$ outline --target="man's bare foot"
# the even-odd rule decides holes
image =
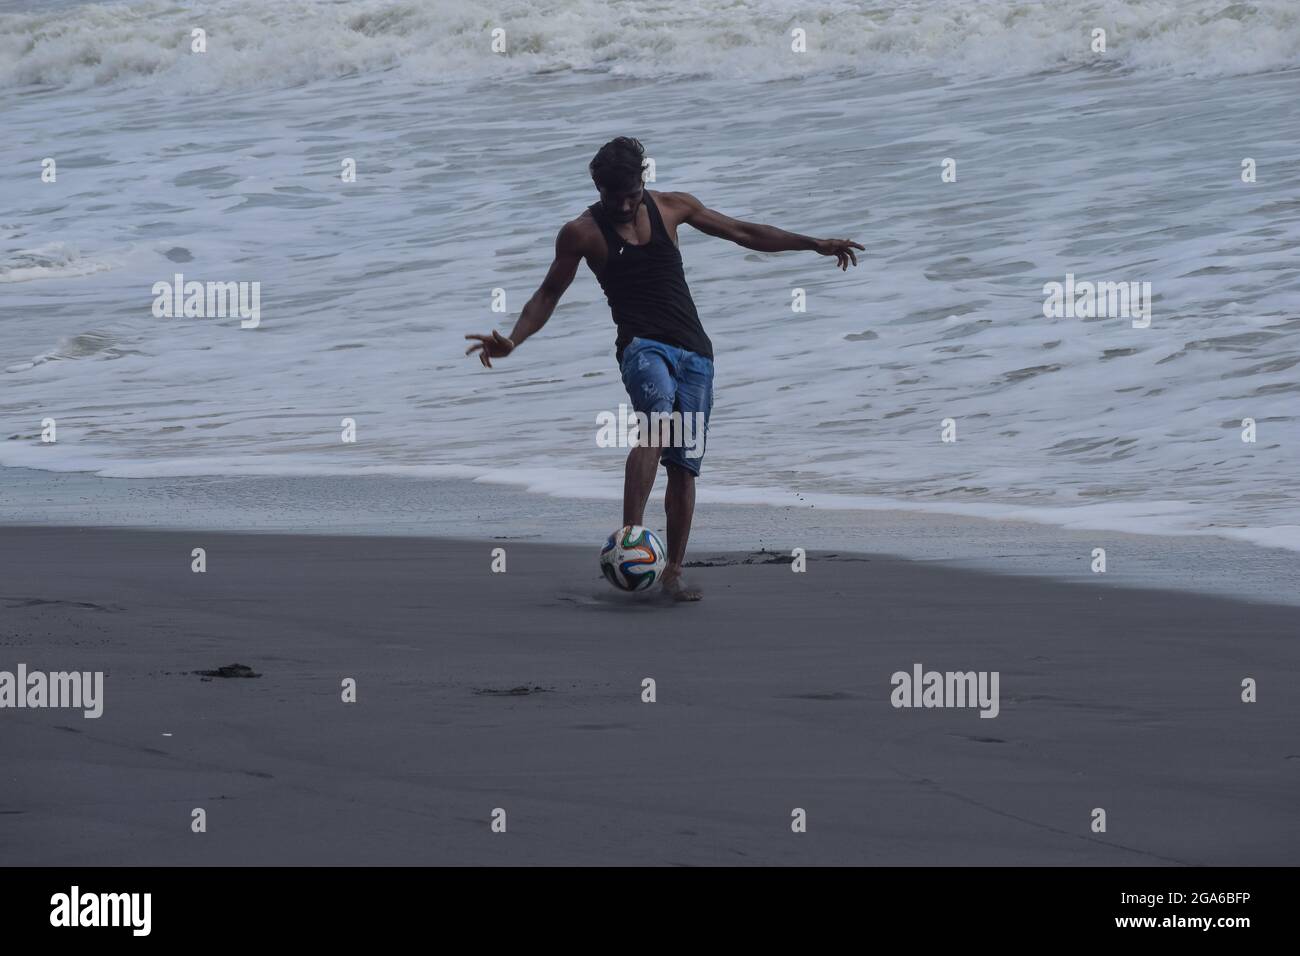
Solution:
[[[661,578],[661,586],[665,593],[669,594],[676,601],[700,601],[703,596],[700,590],[684,586],[681,581],[681,571],[679,567],[667,566]]]

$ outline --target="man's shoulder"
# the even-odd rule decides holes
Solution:
[[[647,190],[648,193],[661,208],[665,205],[674,206],[678,206],[686,204],[695,199],[689,193],[674,191],[655,191]]]
[[[692,211],[701,207],[699,200],[689,193],[677,191],[653,191],[647,190],[660,210],[661,214],[676,224],[686,221]]]
[[[589,208],[583,211],[580,215],[565,223],[561,228],[557,240],[560,244],[578,247],[585,245],[595,237],[600,235],[599,227]]]

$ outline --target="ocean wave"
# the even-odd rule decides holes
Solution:
[[[55,242],[37,248],[0,252],[0,284],[46,279],[79,277],[107,270],[111,267],[104,262],[81,255],[76,247],[60,242]]]
[[[34,357],[29,361],[17,363],[6,367],[5,371],[11,373],[24,372],[49,362],[94,358],[115,359],[130,354],[142,354],[137,351],[120,348],[113,332],[100,329],[93,330],[65,337],[60,340],[54,349]]]
[[[944,75],[999,76],[1092,66],[1179,75],[1241,75],[1300,67],[1300,5],[1291,0],[1226,3],[1221,0],[1044,0],[906,0],[870,5],[842,0],[682,0],[670,4],[611,0],[508,0],[486,7],[470,0],[328,2],[227,0],[198,4],[146,0],[0,15],[0,88],[88,88],[120,84],[162,84],[171,92],[205,92],[282,87],[392,69],[417,82],[507,77],[545,72],[598,71],[639,78],[691,75],[766,80],[845,72],[865,74],[921,70]],[[207,52],[191,53],[191,30],[206,30]],[[1092,30],[1106,30],[1106,53],[1092,52]],[[805,30],[807,52],[793,52],[794,30]],[[498,29],[506,50],[493,53],[492,42]]]

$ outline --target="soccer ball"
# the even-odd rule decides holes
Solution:
[[[660,577],[666,565],[666,551],[660,539],[651,531],[641,526],[624,527],[610,536],[601,551],[600,562],[602,574],[614,586],[625,591],[636,591],[651,587]]]

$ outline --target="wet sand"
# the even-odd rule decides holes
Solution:
[[[511,541],[0,527],[0,669],[105,671],[104,714],[95,720],[70,710],[0,709],[0,862],[7,864],[1048,864],[1052,865],[1289,864],[1300,862],[1300,652],[1300,609],[1172,592],[984,573],[881,557],[812,551],[805,574],[774,555],[696,551],[692,578],[707,594],[696,606],[615,593],[599,577],[594,549]],[[973,708],[893,708],[891,674],[924,669],[999,672],[999,716],[986,720]],[[195,672],[237,663],[262,676],[206,679]],[[1258,681],[1258,703],[1240,701],[1245,677]],[[506,548],[507,573],[491,573],[494,547]],[[206,549],[207,573],[191,572],[192,549]],[[341,702],[343,679],[356,680],[357,703]],[[191,832],[193,809],[206,810],[207,833]],[[806,810],[807,833],[791,832],[793,809]],[[1090,830],[1096,807],[1107,811],[1106,833]],[[494,809],[506,810],[506,833],[491,832]],[[643,679],[654,679],[657,701],[642,702]]]

